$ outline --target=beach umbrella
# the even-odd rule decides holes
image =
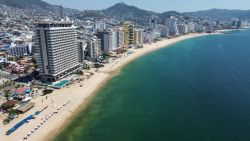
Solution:
[[[28,132],[27,136],[30,136],[31,134],[31,132]]]
[[[33,129],[32,128],[31,133],[34,133],[36,131]]]
[[[23,140],[25,140],[29,137],[26,136],[24,136]]]

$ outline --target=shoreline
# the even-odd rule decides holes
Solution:
[[[217,30],[218,33],[222,33],[234,31],[242,31],[250,28],[240,28],[238,29],[229,29]]]
[[[132,61],[140,57],[149,53],[160,49],[169,47],[173,44],[181,41],[193,38],[210,35],[221,34],[220,32],[218,33],[192,33],[187,35],[183,35],[172,39],[164,39],[160,41],[148,45],[144,45],[144,48],[134,49],[132,54],[128,55],[123,53],[122,57],[117,59],[112,62],[107,64],[102,68],[101,68],[90,78],[81,83],[84,87],[79,87],[80,83],[73,84],[68,88],[64,88],[54,91],[44,102],[44,97],[39,97],[31,101],[36,103],[35,107],[29,111],[13,121],[10,125],[4,126],[0,133],[0,138],[6,141],[11,140],[21,140],[30,131],[40,123],[40,119],[50,114],[54,111],[56,107],[62,105],[66,101],[71,100],[72,102],[68,105],[64,107],[61,111],[50,119],[26,140],[28,141],[43,141],[47,140],[51,141],[57,137],[71,122],[71,120],[77,116],[78,112],[83,110],[87,107],[91,100],[102,87],[112,78],[118,74],[121,69]],[[5,131],[6,131],[15,124],[22,119],[40,109],[46,106],[49,106],[48,109],[39,115],[38,117],[22,127],[12,134],[8,136],[4,135]]]

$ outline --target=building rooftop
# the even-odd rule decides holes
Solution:
[[[42,20],[44,21],[39,21],[35,23],[36,27],[45,27],[43,28],[50,27],[71,27],[72,26],[72,22],[70,21],[58,21],[46,20]]]

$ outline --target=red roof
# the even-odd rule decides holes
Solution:
[[[15,93],[20,94],[26,93],[24,92],[31,89],[27,87],[22,87],[24,88],[17,88],[15,91]]]
[[[13,106],[17,103],[15,102],[17,101],[9,100],[8,101],[3,104],[4,105],[8,105]]]

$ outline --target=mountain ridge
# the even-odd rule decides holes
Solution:
[[[202,10],[194,12],[185,12],[184,14],[189,16],[193,16],[204,17],[209,16],[214,18],[223,19],[231,20],[233,18],[246,19],[250,19],[250,10],[245,10],[229,9],[224,9],[212,8],[214,9]]]
[[[186,12],[182,13],[175,11],[168,11],[161,13],[145,10],[122,2],[114,5],[108,8],[101,10],[86,10],[82,11],[74,9],[67,8],[63,8],[64,13],[67,13],[67,15],[80,19],[83,19],[87,17],[91,17],[102,18],[106,17],[109,18],[111,17],[122,21],[127,20],[133,21],[143,25],[147,24],[151,16],[156,16],[159,20],[163,21],[170,16],[183,17],[187,19],[191,17],[214,17],[212,18],[231,20],[231,19],[236,17],[242,19],[250,19],[250,10],[240,10],[220,9],[216,8],[207,10],[202,10],[194,12]],[[5,5],[11,7],[23,9],[30,9],[45,12],[49,11],[59,15],[59,12],[60,6],[56,5],[53,5],[43,1],[44,0],[0,0],[0,5]]]

